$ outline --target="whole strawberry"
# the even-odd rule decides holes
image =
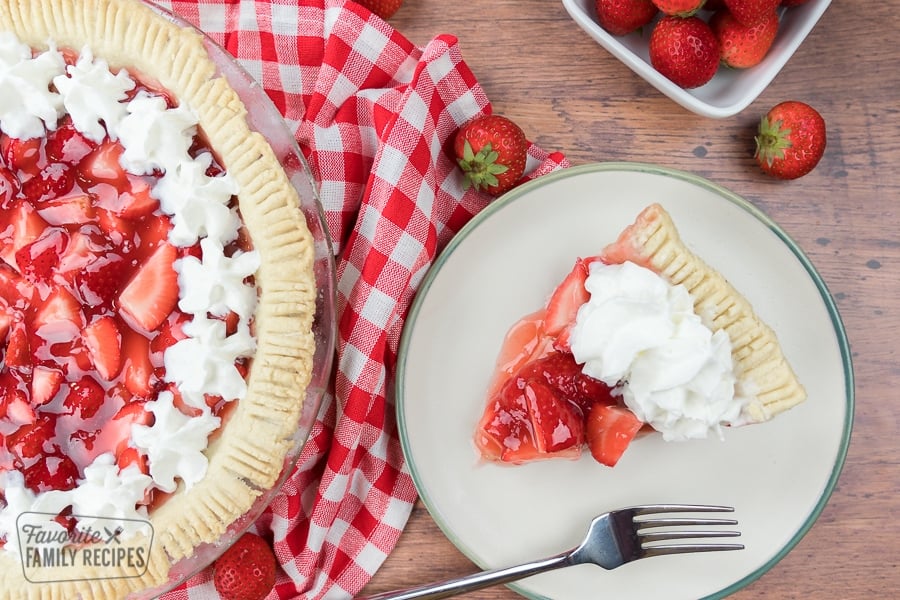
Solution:
[[[224,600],[260,600],[266,597],[275,585],[276,561],[270,546],[261,537],[247,532],[219,557],[214,566],[214,586]]]
[[[465,124],[457,131],[454,142],[454,150],[457,161],[466,179],[466,185],[495,196],[503,193],[516,185],[524,173],[527,156],[527,140],[521,128],[509,119],[500,115],[487,115],[475,119]]]
[[[776,10],[781,3],[781,0],[724,0],[726,7],[738,21],[745,25],[750,26],[761,20]]]
[[[384,20],[386,20],[393,16],[402,4],[403,0],[355,0],[360,4]]]
[[[747,26],[742,24],[728,11],[719,11],[711,17],[709,23],[719,42],[720,48],[720,56],[722,64],[734,68],[747,68],[757,65],[765,57],[772,45],[778,31],[779,21],[777,13],[773,11],[754,25]]]
[[[656,15],[658,11],[652,0],[596,0],[596,8],[599,25],[613,35],[620,36],[630,33],[648,24]]]
[[[692,88],[701,86],[710,81],[717,71],[719,63],[719,44],[708,23],[696,16],[685,17],[664,16],[657,24],[652,31],[649,42],[649,55],[653,68],[682,88]]]
[[[704,4],[706,0],[652,0],[655,6],[662,12],[667,15],[685,17],[694,15]]]
[[[756,159],[763,172],[780,179],[796,179],[810,172],[822,158],[826,145],[826,131],[825,122],[821,115],[809,105],[799,101],[785,101],[773,107],[761,120],[756,140]]]

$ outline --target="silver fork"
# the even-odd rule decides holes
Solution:
[[[591,523],[586,536],[580,545],[566,552],[547,558],[511,567],[495,569],[419,587],[369,596],[358,600],[386,600],[439,599],[470,592],[490,586],[507,583],[541,573],[568,566],[590,563],[609,570],[642,558],[675,554],[744,549],[742,544],[710,543],[664,543],[679,540],[695,540],[741,536],[737,531],[709,529],[700,530],[671,529],[678,527],[709,527],[738,525],[733,519],[672,516],[673,513],[719,513],[734,512],[732,507],[704,505],[658,504],[636,506],[609,512],[596,517]]]

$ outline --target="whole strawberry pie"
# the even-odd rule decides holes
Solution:
[[[312,241],[296,192],[267,142],[247,126],[243,103],[217,71],[197,33],[174,24],[140,3],[128,0],[62,1],[51,3],[0,2],[0,222],[0,598],[118,598],[166,584],[173,563],[192,556],[199,545],[216,542],[278,480],[294,437],[312,367],[315,294]],[[97,563],[112,538],[135,552]],[[105,545],[94,533],[108,532]]]
[[[571,271],[552,293],[545,307],[515,323],[504,340],[474,439],[483,459],[513,464],[558,457],[577,459],[587,447],[594,459],[607,466],[615,466],[640,431],[657,432],[667,441],[684,441],[722,434],[725,428],[763,422],[805,400],[806,393],[784,355],[774,332],[756,315],[750,303],[719,274],[684,245],[668,213],[657,203],[644,209],[633,224],[596,256],[577,259]]]

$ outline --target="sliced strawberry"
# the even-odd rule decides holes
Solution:
[[[11,369],[30,369],[33,363],[30,336],[24,321],[15,321],[11,324],[4,359],[6,366]]]
[[[151,426],[155,421],[155,416],[146,409],[146,400],[135,400],[125,404],[104,427],[102,434],[110,448],[118,455],[128,448],[133,425]]]
[[[589,299],[589,295],[584,286],[588,273],[585,261],[579,258],[570,272],[553,293],[547,305],[544,326],[545,333],[551,336],[556,336],[573,324],[579,308]]]
[[[44,166],[37,174],[22,182],[21,187],[22,194],[31,201],[37,203],[58,197],[69,193],[75,185],[75,174],[70,166],[60,162],[51,162]]]
[[[9,309],[24,308],[32,302],[34,291],[33,287],[11,266],[4,261],[0,259],[0,298],[5,302],[5,306]]]
[[[33,321],[33,326],[36,333],[45,339],[51,339],[42,334],[41,329],[49,325],[56,326],[74,326],[78,332],[84,327],[84,319],[79,302],[64,288],[56,287],[37,309]]]
[[[7,418],[15,425],[24,425],[34,423],[36,416],[34,410],[23,394],[9,401],[6,407]]]
[[[539,452],[557,454],[566,450],[573,451],[572,457],[580,455],[582,445],[584,441],[584,429],[581,415],[570,403],[559,397],[553,388],[540,380],[528,380],[521,391],[527,403],[534,430],[536,446]]]
[[[48,133],[45,145],[45,152],[48,159],[70,165],[77,165],[98,146],[88,139],[74,127],[68,114],[59,124],[55,131]]]
[[[148,457],[137,449],[131,446],[125,446],[116,456],[116,463],[121,471],[133,465],[138,467],[143,474],[149,475],[149,470]]]
[[[56,422],[56,415],[43,413],[38,415],[33,423],[22,426],[6,438],[7,446],[11,452],[23,459],[33,458],[39,456],[45,452],[45,448],[50,449],[49,441],[55,436]]]
[[[107,140],[99,144],[97,148],[83,159],[80,164],[80,174],[87,187],[97,183],[108,183],[119,189],[127,189],[127,175],[120,161],[124,149],[119,143]]]
[[[85,269],[92,263],[114,251],[114,246],[98,228],[92,225],[88,225],[72,232],[70,236],[70,241],[65,251],[60,258],[59,270],[62,276],[61,281],[71,283],[72,279],[71,274]]]
[[[178,311],[173,311],[165,321],[161,324],[157,333],[150,343],[150,349],[151,353],[156,354],[162,353],[168,348],[177,342],[187,337],[183,330],[184,324],[190,321],[190,317],[187,315]]]
[[[127,262],[120,256],[113,254],[107,254],[99,257],[79,271],[73,274],[72,285],[74,290],[83,303],[88,306],[112,308],[113,304],[124,284],[128,266]]]
[[[73,460],[58,450],[54,452],[46,456],[42,460],[36,461],[30,466],[23,470],[23,474],[26,486],[36,493],[52,490],[69,490],[74,488],[80,476],[78,468]]]
[[[483,458],[516,464],[543,458],[536,445],[532,423],[524,395],[516,389],[509,379],[499,392],[493,396],[484,413],[476,431],[475,442]]]
[[[95,213],[97,220],[97,224],[107,237],[114,243],[119,246],[134,238],[136,229],[135,222],[131,221],[120,216],[111,210],[105,208],[95,207]]]
[[[587,441],[592,457],[602,464],[612,467],[616,464],[643,425],[641,421],[629,410],[623,407],[606,405],[598,403],[591,408],[585,424]]]
[[[18,250],[39,238],[47,228],[48,224],[37,213],[34,208],[29,202],[23,200],[15,203],[8,209],[0,210],[0,258],[12,267],[19,268],[14,257]]]
[[[155,211],[159,206],[158,200],[151,195],[151,185],[145,178],[129,174],[127,178],[129,185],[128,189],[122,192],[119,197],[120,201],[120,207],[117,213],[124,218],[131,219],[139,219],[149,215]]]
[[[179,290],[176,272],[172,266],[177,256],[176,248],[167,243],[163,243],[144,262],[123,290],[119,297],[120,313],[129,325],[150,332],[155,331],[174,309],[178,301]]]
[[[105,397],[105,392],[103,388],[93,377],[87,375],[74,382],[69,384],[69,390],[63,402],[63,406],[70,410],[70,414],[79,413],[82,419],[91,419],[103,405]]]
[[[28,280],[32,282],[46,282],[50,280],[59,264],[60,257],[68,244],[69,238],[65,230],[57,227],[53,227],[45,230],[43,234],[33,242],[19,249],[15,255],[15,260],[21,274]]]
[[[20,186],[19,182],[15,175],[7,168],[0,165],[0,208],[6,208],[10,206],[19,192]]]
[[[24,391],[21,381],[21,375],[11,370],[5,369],[0,371],[0,420],[6,417],[9,404],[21,399],[27,401],[27,397]]]
[[[51,401],[60,389],[64,376],[62,372],[54,368],[42,366],[36,366],[33,370],[32,374],[31,389],[31,401],[36,406],[41,406]]]
[[[49,198],[40,203],[37,210],[38,214],[50,225],[79,225],[91,222],[96,220],[96,211],[90,196],[84,193],[78,193],[59,197]]]
[[[573,403],[581,409],[585,416],[595,403],[611,405],[618,403],[612,395],[612,389],[604,383],[582,373],[582,365],[577,364],[572,354],[560,352],[553,352],[526,365],[516,376],[523,380],[539,379],[555,390],[559,397]]]
[[[115,414],[112,420],[117,423],[117,427],[121,428],[125,425],[129,426],[129,434],[125,436],[120,436],[124,439],[130,438],[130,426],[136,424],[149,426],[153,424],[155,420],[154,414],[146,409],[146,401],[140,400],[136,400],[127,403]]]
[[[122,333],[122,372],[127,390],[132,394],[140,397],[147,398],[153,393],[155,380],[154,368],[151,362],[149,353],[150,349],[149,340],[138,332],[126,328]]]
[[[84,342],[96,370],[104,380],[110,381],[117,376],[122,366],[121,349],[121,335],[115,320],[109,316],[103,316],[89,324],[84,331]]]
[[[38,164],[41,158],[41,138],[34,138],[25,140],[14,138],[4,135],[0,140],[0,149],[5,163],[8,168],[14,171],[18,170],[29,174],[33,174],[39,172]]]
[[[14,319],[11,311],[8,307],[5,300],[0,299],[0,348],[5,347],[5,342],[10,331]]]

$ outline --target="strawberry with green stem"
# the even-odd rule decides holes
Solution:
[[[785,101],[775,106],[761,119],[755,140],[756,144],[755,157],[760,167],[765,173],[780,179],[796,179],[810,172],[818,163],[824,154],[826,143],[826,128],[824,119],[816,110],[807,104],[799,101]]]
[[[524,174],[527,156],[527,140],[521,128],[509,119],[500,115],[489,115],[476,118],[462,126],[457,132],[454,142],[455,157],[465,177],[466,185],[495,196],[502,194],[516,185]]]

